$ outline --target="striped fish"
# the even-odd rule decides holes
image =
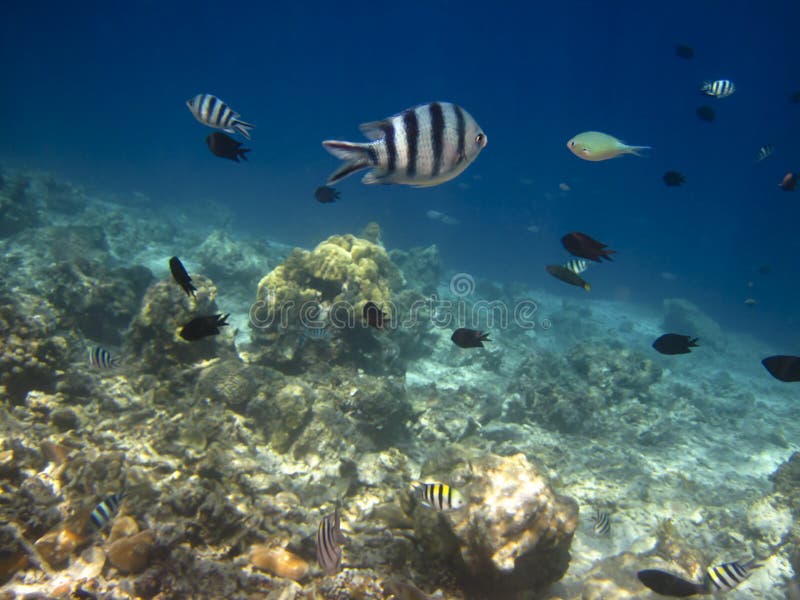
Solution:
[[[584,272],[589,266],[589,261],[582,259],[571,259],[564,264],[565,268],[571,271],[575,274],[578,275]]]
[[[756,162],[759,162],[772,155],[775,150],[775,146],[772,144],[766,144],[760,148],[757,155]]]
[[[594,522],[593,529],[596,536],[606,536],[610,534],[611,527],[609,514],[605,512],[597,511],[592,518],[593,524]]]
[[[735,86],[732,81],[725,79],[720,79],[722,80],[708,81],[704,82],[700,87],[700,91],[705,94],[717,98],[724,98],[732,95],[735,91]]]
[[[319,524],[316,541],[316,551],[318,564],[327,575],[333,575],[341,569],[342,557],[342,552],[341,545],[347,541],[340,529],[340,519],[337,507],[334,513],[324,517]]]
[[[433,102],[408,109],[398,114],[379,121],[362,124],[359,129],[371,142],[361,143],[331,140],[323,141],[323,147],[336,157],[347,162],[331,174],[326,183],[331,185],[362,169],[373,168],[362,179],[363,184],[403,184],[419,187],[434,186],[451,180],[465,170],[487,144],[487,138],[471,115],[457,105],[445,102]]]
[[[114,519],[118,512],[125,495],[124,491],[108,496],[95,507],[90,516],[88,526],[91,531],[100,531],[110,522]]]
[[[432,482],[425,483],[419,482],[415,482],[412,486],[412,492],[421,502],[424,506],[441,511],[450,510],[456,510],[465,505],[465,501],[461,493],[444,483]]]
[[[105,369],[115,368],[118,364],[118,358],[114,356],[108,351],[99,346],[88,349],[88,358],[89,366],[94,368]]]
[[[709,567],[706,571],[706,577],[705,586],[709,593],[722,592],[729,591],[736,587],[748,578],[751,574],[751,570],[762,566],[753,559],[745,563],[736,562],[726,563],[716,566]]]
[[[239,133],[247,139],[251,139],[250,130],[255,126],[241,120],[239,115],[220,99],[210,94],[199,94],[186,102],[188,108],[199,122],[212,128],[219,129],[232,134]]]

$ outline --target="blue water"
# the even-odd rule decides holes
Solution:
[[[789,95],[800,89],[797,2],[686,2],[621,2],[498,3],[437,1],[393,3],[322,2],[251,5],[198,2],[15,3],[0,22],[3,92],[0,96],[0,164],[46,169],[92,189],[130,195],[134,190],[191,214],[194,207],[211,199],[231,208],[242,231],[296,245],[311,246],[332,233],[357,232],[372,219],[381,223],[387,247],[439,245],[448,268],[588,298],[624,298],[654,305],[666,297],[687,297],[728,327],[776,341],[776,349],[796,354],[800,289],[796,274],[800,191],[786,194],[776,186],[787,170],[800,170],[800,104],[789,103]],[[312,193],[338,164],[320,145],[322,139],[362,140],[358,125],[431,100],[455,101],[469,111],[488,134],[488,146],[464,175],[432,190],[362,185],[358,174],[342,183],[339,203],[318,205]],[[195,121],[183,103],[201,91],[217,94],[255,126],[250,163],[240,165],[211,156],[203,140],[210,131]],[[570,230],[585,231],[620,251],[616,261],[591,271],[592,295],[567,287],[545,274],[544,265],[567,259],[558,238]],[[630,143],[654,146],[650,158],[625,157],[601,163],[582,162],[564,147],[568,138],[589,128],[608,132]],[[696,90],[701,80],[732,78],[738,92],[724,100],[705,99]],[[667,189],[660,176],[670,168],[686,173],[686,186]],[[712,103],[718,114],[713,125],[696,119],[695,108]],[[675,43],[692,44],[697,56],[689,61],[674,56]],[[432,208],[461,221],[451,227],[425,217]],[[758,147],[775,143],[775,155],[756,165]],[[742,303],[750,295],[760,302],[753,310]],[[769,276],[756,272],[762,264],[772,265]],[[560,182],[568,183],[573,191],[559,194]]]

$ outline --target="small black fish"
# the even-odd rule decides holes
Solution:
[[[452,334],[451,339],[456,345],[462,348],[474,348],[483,347],[483,341],[492,342],[488,337],[489,333],[484,333],[480,331],[466,328],[459,328]]]
[[[684,44],[677,44],[675,47],[675,51],[677,56],[684,59],[692,59],[695,55],[694,51],[692,47]]]
[[[639,571],[636,575],[642,584],[659,594],[675,597],[687,597],[699,594],[706,594],[708,593],[704,585],[691,582],[669,573],[658,569],[648,569]]]
[[[616,253],[614,250],[607,250],[607,245],[594,239],[585,233],[579,232],[572,232],[563,236],[561,240],[563,245],[567,251],[576,256],[598,262],[602,262],[601,259],[612,260],[611,254]]]
[[[388,317],[374,302],[369,301],[364,305],[363,312],[363,317],[368,326],[374,327],[377,329],[383,329],[385,326],[385,322]]]
[[[181,261],[177,256],[172,256],[169,261],[169,265],[171,273],[174,279],[188,295],[195,297],[196,287],[193,285],[192,280]]]
[[[241,148],[243,144],[232,138],[226,134],[221,132],[215,132],[206,137],[206,142],[211,152],[218,157],[224,158],[239,162],[239,157],[247,161],[246,153],[251,151],[251,149]]]
[[[710,123],[715,121],[716,114],[713,108],[707,105],[704,105],[697,108],[696,111],[697,116],[699,119]]]
[[[548,273],[566,283],[580,287],[589,292],[591,288],[588,282],[572,271],[567,268],[560,265],[547,265],[546,269]]]
[[[340,197],[340,193],[335,188],[328,186],[321,186],[316,189],[315,194],[316,199],[321,203],[330,203],[334,202]]]
[[[682,185],[685,181],[685,177],[682,173],[675,171],[667,171],[663,176],[663,180],[667,186],[678,186]]]
[[[226,321],[230,314],[223,315],[217,314],[197,317],[183,326],[179,334],[184,339],[188,341],[196,341],[211,336],[220,334],[219,328],[228,325]]]
[[[690,353],[692,347],[698,347],[698,338],[692,338],[688,336],[677,334],[669,333],[664,334],[654,341],[652,347],[661,354],[669,355],[684,354]]]
[[[776,355],[765,358],[761,361],[763,366],[767,369],[770,374],[777,379],[784,382],[796,382],[800,381],[800,357],[787,355]]]

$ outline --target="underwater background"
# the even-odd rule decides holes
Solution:
[[[0,173],[3,437],[0,460],[4,490],[0,580],[5,597],[67,597],[79,588],[98,597],[443,598],[656,598],[636,580],[637,569],[660,568],[699,582],[710,565],[757,558],[764,565],[727,595],[733,598],[797,598],[798,538],[796,389],[772,378],[759,363],[767,355],[799,353],[798,196],[781,188],[783,176],[800,169],[800,76],[797,2],[640,2],[480,3],[443,1],[392,3],[142,3],[16,3],[0,21]],[[320,144],[327,139],[365,141],[357,126],[433,100],[458,103],[478,121],[489,143],[466,171],[450,182],[430,188],[361,185],[359,174],[336,185],[340,198],[321,204],[313,195],[339,163]],[[398,328],[309,334],[293,321],[287,329],[253,325],[253,307],[271,303],[278,299],[392,303]],[[255,126],[246,163],[221,160],[205,144],[210,129],[197,122],[184,103],[198,93],[216,94]],[[556,280],[544,268],[571,258],[559,239],[572,230],[590,233],[617,251],[612,261],[589,267],[590,293]],[[72,521],[124,487],[123,514],[135,521],[117,542],[141,536],[134,548],[111,551],[107,532],[76,531]],[[566,141],[587,129],[607,132],[630,144],[652,146],[647,156],[588,163],[571,154]],[[342,572],[327,576],[317,570],[313,538],[321,518],[339,505],[346,537]],[[468,496],[462,513],[427,506],[406,489],[416,480],[444,482]],[[532,326],[468,318],[479,302],[534,303]],[[231,313],[219,337],[193,343],[175,334],[194,315]],[[512,549],[495,538],[504,497],[528,514],[550,514],[553,523],[509,524]],[[402,317],[429,297],[467,305],[467,317],[442,322],[435,306],[410,325]],[[668,331],[700,338],[686,356],[662,356],[650,345]],[[168,259],[180,255],[199,290],[192,298],[171,281]],[[457,326],[490,332],[485,348],[459,349],[449,338]],[[734,80],[737,91],[725,99],[702,95],[702,82]],[[86,362],[86,348],[99,348],[120,360],[114,368]],[[686,177],[681,186],[667,186],[661,176],[674,169]],[[596,512],[611,519],[610,534],[591,525]],[[701,104],[714,107],[714,122],[697,118]],[[679,43],[693,48],[691,59],[675,54]]]

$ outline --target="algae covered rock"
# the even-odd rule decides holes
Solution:
[[[288,382],[275,391],[264,390],[248,404],[247,411],[263,429],[274,448],[280,452],[285,452],[308,421],[312,405],[316,396],[311,388],[298,379]]]
[[[450,556],[450,563],[463,570],[463,579],[468,588],[494,594],[494,597],[509,597],[521,590],[541,591],[560,579],[568,569],[570,558],[569,550],[578,522],[578,507],[573,499],[555,494],[548,481],[522,454],[506,457],[488,455],[472,460],[469,472],[462,468],[433,473],[431,479],[445,480],[449,477],[452,484],[461,490],[467,500],[465,507],[448,513],[445,519],[417,521],[416,534],[423,542],[423,546],[440,554],[457,548],[457,556]],[[419,508],[424,514],[430,514],[430,509]],[[423,480],[428,471],[423,467]]]
[[[392,284],[399,283],[399,273],[382,247],[370,241],[350,235],[333,235],[311,251],[295,249],[284,262],[264,277],[258,285],[257,298],[250,311],[251,335],[253,342],[250,352],[251,361],[286,369],[303,370],[318,360],[313,351],[314,345],[306,343],[307,338],[326,336],[329,343],[324,354],[328,363],[358,363],[362,354],[379,345],[364,326],[362,316],[364,304],[372,302],[391,314]]]
[[[403,276],[406,285],[426,295],[431,295],[435,293],[442,275],[442,269],[440,253],[438,248],[435,244],[424,248],[412,248],[408,251],[400,250],[391,250],[390,255],[391,259],[399,268]]]

